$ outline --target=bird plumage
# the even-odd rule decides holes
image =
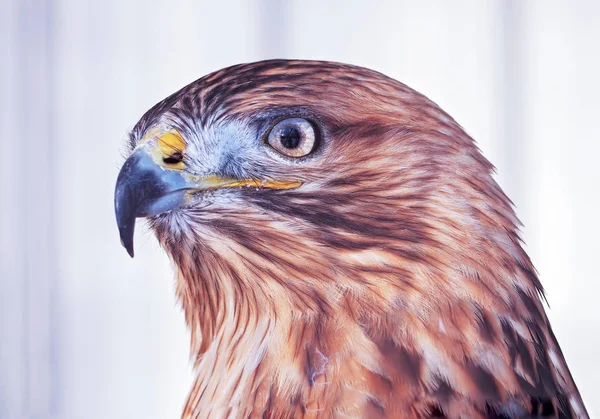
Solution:
[[[493,168],[462,128],[433,102],[408,87],[377,72],[353,66],[327,62],[274,60],[230,67],[201,78],[156,105],[143,116],[131,133],[131,150],[136,149],[152,130],[176,130],[186,142],[184,162],[192,176],[226,176],[237,179],[290,180],[302,182],[300,187],[282,190],[257,187],[215,188],[194,196],[185,206],[149,217],[150,225],[177,268],[176,288],[190,331],[196,377],[182,416],[189,418],[224,417],[306,418],[361,417],[369,418],[426,417],[588,417],[544,310],[542,288],[530,259],[523,250],[513,206],[492,177]],[[292,117],[309,119],[317,128],[318,144],[313,152],[300,160],[282,157],[264,144],[265,133],[278,121]]]

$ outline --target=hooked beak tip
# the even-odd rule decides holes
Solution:
[[[122,240],[122,245],[124,246],[128,253],[131,258],[134,258],[134,252],[133,245],[129,245],[129,246],[124,244]]]
[[[129,228],[125,227],[125,228],[120,229],[120,238],[121,244],[126,250],[132,259],[134,256],[133,233],[133,228]]]

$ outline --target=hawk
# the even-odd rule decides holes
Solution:
[[[542,286],[519,237],[519,223],[510,201],[492,177],[493,168],[458,123],[426,97],[399,82],[369,69],[332,62],[272,60],[228,67],[197,80],[152,107],[135,126],[130,135],[129,154],[118,176],[114,204],[122,243],[132,257],[135,219],[144,216],[176,267],[176,290],[190,330],[195,379],[183,411],[183,418],[429,418],[589,417],[544,311]]]

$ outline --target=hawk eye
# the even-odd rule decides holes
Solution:
[[[291,118],[279,122],[270,130],[267,140],[268,144],[279,153],[289,157],[299,158],[307,155],[312,152],[316,144],[316,137],[315,130],[312,123],[302,118]]]

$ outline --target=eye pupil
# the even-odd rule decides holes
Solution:
[[[176,152],[167,157],[163,158],[163,162],[167,164],[175,164],[179,163],[183,161],[183,154],[180,152]]]
[[[283,129],[280,134],[280,141],[282,146],[288,149],[292,149],[297,148],[300,143],[301,139],[301,135],[297,128],[293,127],[289,127]]]

